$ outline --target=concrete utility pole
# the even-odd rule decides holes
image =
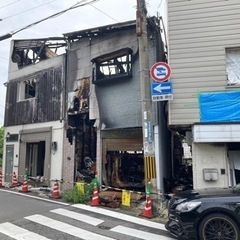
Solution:
[[[141,95],[142,117],[143,144],[144,154],[144,160],[145,174],[146,184],[148,179],[156,181],[156,166],[155,159],[154,140],[153,142],[154,137],[152,119],[152,109],[150,89],[150,78],[149,57],[148,44],[147,23],[147,19],[146,17],[147,11],[145,3],[145,0],[137,0],[136,32],[138,37],[139,45],[139,55],[140,77]],[[155,185],[155,182],[152,183]]]

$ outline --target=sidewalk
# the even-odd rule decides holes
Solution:
[[[164,202],[160,204],[155,204],[154,203],[155,207],[153,207],[153,217],[151,218],[146,218],[142,216],[140,216],[143,212],[143,211],[145,204],[145,200],[144,200],[137,204],[131,204],[130,208],[122,205],[118,208],[114,209],[111,210],[116,211],[118,211],[125,214],[131,215],[136,217],[148,219],[148,220],[164,224],[166,223],[168,215],[167,207],[167,203],[165,202]]]
[[[130,206],[125,206],[121,204],[117,207],[110,207],[103,204],[102,203],[99,207],[104,208],[113,211],[118,212],[137,217],[164,224],[166,223],[168,214],[167,207],[167,200],[162,201],[164,202],[160,202],[157,199],[152,201],[153,205],[152,209],[153,217],[151,218],[140,216],[143,212],[143,210],[145,206],[145,198],[143,198],[131,202]],[[34,188],[29,187],[30,192],[26,193],[26,195],[32,195],[40,198],[51,199],[56,201],[57,202],[64,202],[70,204],[72,204],[66,201],[62,198],[56,199],[51,198],[51,189],[42,187],[38,188]],[[20,186],[12,188],[6,187],[4,188],[6,189],[18,192],[23,187]]]

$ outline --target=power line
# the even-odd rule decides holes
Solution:
[[[119,21],[115,19],[106,13],[95,6],[94,7],[91,3],[90,5],[97,10],[110,18],[118,23],[119,23]]]
[[[48,2],[34,7],[21,12],[11,15],[10,15],[6,17],[1,19],[2,21],[16,16],[21,14],[32,10],[43,6],[55,1],[57,0],[53,0]]]
[[[160,3],[157,8],[158,9],[161,7],[163,0],[161,0]]]
[[[80,1],[82,2],[78,2],[69,8],[66,9],[49,16],[38,21],[21,28],[11,32],[4,35],[0,36],[0,41],[10,38],[15,34],[26,29],[38,24],[49,19],[57,17],[63,14],[68,11],[72,10],[79,7],[94,3],[100,0],[89,0],[91,1],[85,0]]]
[[[0,7],[0,9],[2,9],[11,5],[21,0],[17,0],[17,1],[11,3]]]
[[[7,61],[8,61],[8,59],[1,57],[0,58]]]

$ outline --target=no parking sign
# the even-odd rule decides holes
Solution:
[[[169,65],[167,63],[163,62],[159,62],[155,63],[151,68],[150,71],[150,75],[152,79],[158,82],[161,82],[166,81],[170,78],[171,74],[171,69]]]

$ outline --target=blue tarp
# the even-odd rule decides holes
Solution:
[[[240,122],[240,91],[228,91],[230,92],[225,92],[205,93],[201,93],[199,96],[200,118],[200,121],[203,122]]]

